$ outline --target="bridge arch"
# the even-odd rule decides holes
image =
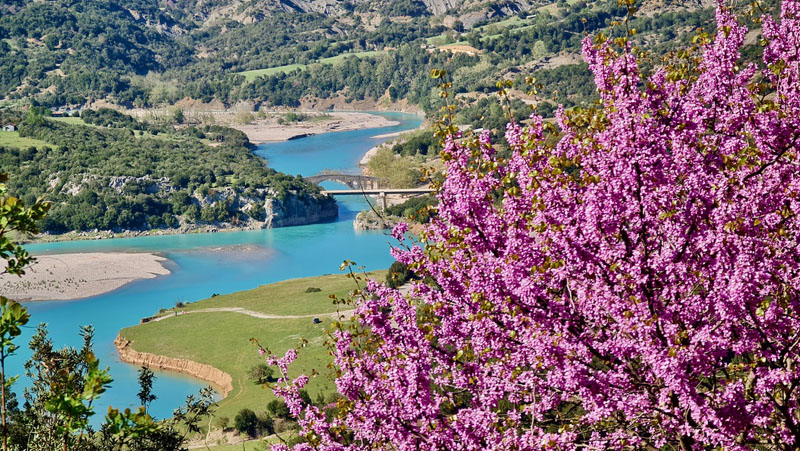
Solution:
[[[353,190],[372,190],[382,188],[382,178],[359,175],[342,174],[332,173],[324,173],[304,178],[313,183],[318,184],[324,181],[331,181],[341,183]]]

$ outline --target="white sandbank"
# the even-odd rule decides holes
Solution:
[[[306,113],[312,116],[308,119],[298,122],[280,124],[277,122],[278,116],[261,119],[250,125],[230,125],[247,134],[249,141],[255,144],[278,141],[284,141],[296,137],[306,135],[313,135],[332,132],[356,130],[391,126],[400,124],[399,122],[390,120],[382,116],[359,112],[327,112],[323,114],[317,113]]]
[[[46,255],[38,256],[36,262],[27,269],[22,277],[6,274],[0,275],[0,295],[20,301],[63,300],[81,299],[109,292],[135,280],[154,278],[160,275],[166,275],[171,272],[162,264],[168,259],[151,253],[134,253],[111,252],[107,253],[79,253]]]

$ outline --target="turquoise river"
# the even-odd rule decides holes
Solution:
[[[137,407],[136,367],[120,362],[113,344],[119,330],[138,323],[140,319],[182,301],[195,301],[219,294],[249,289],[264,284],[291,278],[337,273],[342,260],[349,259],[370,269],[387,268],[392,260],[389,251],[391,237],[382,232],[355,232],[351,223],[355,216],[367,203],[357,196],[339,197],[339,216],[336,221],[304,226],[252,231],[139,237],[133,238],[34,244],[25,247],[35,254],[118,251],[159,253],[169,259],[170,275],[134,282],[110,293],[80,300],[25,303],[32,317],[20,342],[21,346],[8,368],[10,374],[23,375],[23,362],[31,355],[26,345],[38,323],[46,323],[55,346],[80,346],[79,326],[91,324],[95,329],[95,351],[102,365],[109,365],[114,381],[111,389],[100,397],[93,423],[98,425],[109,405],[119,408]],[[256,150],[273,168],[290,174],[313,175],[324,169],[356,172],[358,162],[367,150],[382,140],[373,136],[416,128],[422,122],[418,116],[395,113],[381,114],[400,123],[396,126],[373,129],[323,134],[297,140],[261,145]],[[154,390],[158,398],[152,405],[151,413],[160,418],[169,416],[176,407],[182,405],[187,395],[196,393],[204,384],[197,380],[170,373],[158,372]],[[17,392],[25,385],[26,377],[21,377],[16,388]],[[322,185],[331,188],[337,185],[326,183]]]

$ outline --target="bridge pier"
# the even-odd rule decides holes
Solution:
[[[387,208],[387,198],[386,193],[385,191],[381,191],[378,196],[378,202],[379,208],[384,212]]]

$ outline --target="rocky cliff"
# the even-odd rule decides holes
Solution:
[[[151,368],[176,372],[188,375],[204,381],[209,382],[225,398],[232,389],[232,377],[224,372],[214,367],[189,360],[172,358],[153,354],[135,351],[131,346],[132,342],[121,336],[119,336],[115,339],[114,343],[122,361],[130,364],[141,365]]]
[[[333,198],[325,197],[316,197],[291,195],[280,199],[274,197],[269,199],[265,203],[265,210],[266,216],[264,224],[264,228],[292,226],[308,224],[335,219],[338,215],[338,206]]]

